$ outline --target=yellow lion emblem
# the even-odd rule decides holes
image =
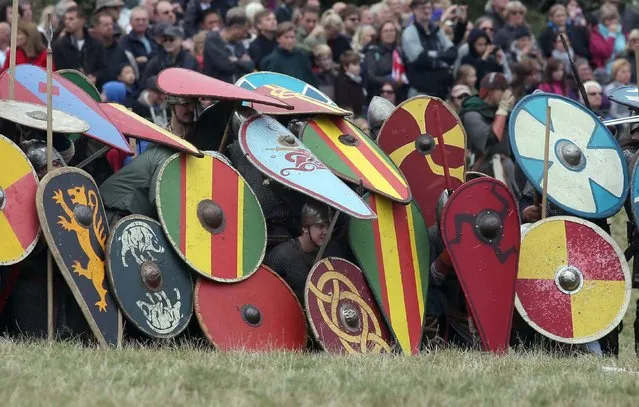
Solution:
[[[82,249],[87,256],[89,260],[85,268],[79,261],[75,260],[72,268],[74,272],[91,280],[95,289],[101,299],[96,304],[100,312],[106,312],[107,303],[105,297],[108,291],[103,287],[105,275],[105,266],[104,261],[96,252],[91,243],[91,234],[94,233],[101,247],[104,251],[107,237],[104,228],[102,220],[98,215],[99,208],[97,194],[92,190],[87,193],[84,186],[67,189],[67,193],[73,205],[82,205],[87,206],[91,209],[92,215],[92,221],[90,227],[85,227],[78,223],[73,212],[65,202],[63,193],[60,189],[54,192],[53,199],[57,204],[61,206],[67,217],[63,216],[59,216],[59,223],[65,231],[75,231],[79,243]]]

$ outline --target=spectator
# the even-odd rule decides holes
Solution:
[[[607,120],[611,118],[605,110],[602,105],[603,97],[603,90],[601,85],[597,82],[592,80],[584,83],[584,87],[592,112],[602,118]],[[583,103],[583,100],[580,96],[580,102]]]
[[[366,118],[359,116],[354,119],[353,120],[353,124],[369,137],[370,137],[370,127]]]
[[[23,0],[19,2],[19,6],[22,10],[22,12],[20,20],[27,22],[32,22],[33,20],[33,5],[31,1],[25,0]]]
[[[38,26],[38,30],[43,34],[45,33],[45,29],[47,22],[48,16],[51,15],[52,25],[55,31],[59,27],[60,23],[57,15],[55,12],[55,6],[50,5],[43,8],[41,12]]]
[[[155,11],[157,4],[159,0],[141,0],[139,6],[145,9],[146,10],[149,21],[150,22],[154,24],[157,20],[157,15],[156,17]]]
[[[403,6],[403,0],[384,0],[385,3],[389,11],[390,15],[389,19],[395,23],[397,27],[401,27],[404,25]]]
[[[575,61],[575,65],[578,74],[582,83],[593,80],[594,76],[593,77],[593,72],[588,61],[582,58],[577,58]]]
[[[355,116],[361,115],[364,111],[364,106],[366,102],[366,94],[363,84],[361,74],[361,62],[359,54],[349,50],[344,53],[340,58],[340,72],[336,80],[335,93],[335,102],[342,108],[352,111]]]
[[[134,112],[161,127],[165,129],[168,124],[168,113],[166,102],[166,94],[160,91],[157,85],[157,76],[152,76],[147,79],[145,88],[141,93],[138,99],[137,110],[134,106]]]
[[[568,24],[575,26],[586,26],[587,22],[585,16],[583,12],[583,8],[578,0],[569,0],[566,5],[568,16]]]
[[[472,31],[475,27],[480,29],[485,32],[488,36],[488,38],[492,41],[495,32],[493,22],[490,17],[482,17],[475,21],[474,27],[470,27],[474,24],[468,24],[468,28],[465,34],[465,41],[459,47],[458,52],[455,63],[455,72],[461,64],[461,59],[469,54],[469,50],[468,37]]]
[[[362,24],[369,25],[373,25],[374,21],[373,16],[368,5],[363,5],[359,7],[360,13],[360,23]]]
[[[378,28],[383,23],[387,21],[393,21],[397,28],[400,29],[402,25],[397,22],[389,8],[383,0],[378,3],[376,3],[371,6],[370,11],[373,18],[373,25]]]
[[[120,17],[120,14],[125,5],[125,3],[121,0],[96,0],[96,7],[94,11],[94,15],[101,14],[107,14],[111,16],[116,25]]]
[[[155,13],[156,18],[155,23],[164,23],[171,26],[176,24],[177,20],[173,5],[169,1],[165,0],[161,0],[156,3],[155,9]]]
[[[519,27],[514,31],[513,38],[508,55],[509,62],[514,63],[520,62],[526,58],[530,58],[538,60],[541,64],[543,61],[541,54],[537,49],[530,31],[527,27]]]
[[[203,18],[199,26],[200,30],[209,31],[218,31],[221,29],[222,25],[220,14],[215,10],[210,8],[203,12]]]
[[[261,3],[252,1],[244,7],[249,27],[249,31],[250,41],[254,40],[257,36],[258,32],[255,26],[255,17],[258,12],[266,10],[265,8]]]
[[[163,47],[154,58],[149,61],[142,79],[142,83],[146,82],[147,78],[158,75],[162,70],[171,67],[178,67],[197,71],[198,64],[194,56],[189,53],[182,47],[182,43],[184,36],[183,30],[177,26],[169,26],[164,29],[162,41]]]
[[[615,90],[630,83],[631,73],[630,71],[631,67],[630,63],[626,60],[621,58],[614,61],[611,69],[612,73],[611,77],[613,81],[604,88],[605,94],[609,95]],[[609,113],[612,118],[621,118],[630,116],[629,108],[623,105],[611,101]]]
[[[297,35],[296,42],[298,47],[304,51],[311,52],[314,46],[320,44],[327,44],[323,26],[318,24],[319,16],[319,9],[312,6],[305,6],[300,11],[300,18],[299,25],[297,29]]]
[[[600,22],[597,28],[602,37],[606,39],[606,46],[601,45],[601,53],[599,54],[600,60],[598,61],[602,63],[601,58],[605,57],[604,51],[610,50],[610,46],[612,43],[612,50],[606,59],[603,59],[607,73],[610,74],[612,70],[612,63],[616,55],[622,53],[626,47],[626,39],[623,33],[622,28],[619,24],[619,15],[615,6],[605,2],[600,9]]]
[[[374,96],[380,95],[380,91],[384,83],[392,81],[393,53],[397,48],[398,31],[393,22],[387,21],[381,26],[379,31],[380,35],[377,42],[366,50],[364,61],[365,74],[367,81],[367,92],[369,101]]]
[[[479,29],[473,29],[468,38],[469,50],[469,54],[462,59],[462,64],[467,64],[473,66],[476,71],[477,80],[473,87],[477,87],[484,76],[489,73],[494,72],[504,73],[503,63],[505,62],[505,56],[502,49],[491,43],[490,39],[486,33]]]
[[[397,88],[393,82],[388,81],[383,83],[379,92],[379,96],[389,101],[394,105],[396,105],[398,101],[397,92]]]
[[[261,69],[268,71],[276,72],[292,76],[312,85],[316,85],[317,81],[313,73],[309,57],[303,52],[296,48],[296,42],[295,27],[293,23],[289,22],[278,24],[276,34],[278,45],[272,53],[267,56],[262,60]]]
[[[631,83],[637,83],[636,70],[636,66],[635,47],[639,46],[639,29],[633,29],[629,34],[626,49],[624,52],[619,55],[620,58],[624,58],[630,63],[631,67]]]
[[[205,40],[206,40],[207,31],[201,31],[192,38],[193,43],[193,49],[192,53],[198,63],[198,70],[202,72],[204,65],[204,55],[203,57]]]
[[[499,30],[506,23],[503,16],[507,5],[509,0],[489,0],[486,4],[485,8],[485,12],[484,16],[488,17],[492,20],[494,25],[495,31]]]
[[[512,92],[516,103],[523,97],[533,93],[538,87],[540,83],[540,68],[541,64],[536,59],[526,58],[521,61],[513,65],[513,81],[511,85]]]
[[[12,19],[12,14],[13,8],[12,3],[13,2],[8,0],[1,4],[0,5],[0,22],[6,22],[11,23]],[[18,6],[19,16],[20,19],[22,16],[22,10],[20,6]]]
[[[457,72],[454,83],[456,85],[460,84],[465,86],[469,88],[472,95],[477,94],[476,85],[477,81],[477,77],[476,70],[472,65],[465,64],[461,65]]]
[[[149,30],[149,19],[148,14],[144,8],[140,7],[135,7],[130,14],[130,19],[131,31],[123,37],[120,43],[123,49],[132,54],[138,67],[139,73],[144,74],[148,61],[156,55],[158,50],[157,44],[151,37]]]
[[[255,15],[255,25],[258,31],[258,36],[250,43],[248,51],[251,58],[255,65],[259,67],[263,58],[269,55],[277,46],[276,34],[277,28],[277,21],[275,15],[272,11],[266,9],[259,12]]]
[[[375,28],[371,25],[360,25],[355,34],[351,43],[351,49],[356,52],[360,53],[362,57],[363,57],[368,49],[373,46],[376,41],[377,32]]]
[[[457,84],[452,88],[448,102],[450,106],[454,109],[456,113],[460,113],[462,103],[464,100],[472,95],[472,91],[468,86],[461,84]]]
[[[627,32],[635,28],[639,27],[639,13],[634,9],[632,5],[626,4],[631,2],[626,2],[619,0],[606,0],[606,3],[615,6],[620,16],[620,20],[621,25],[625,31],[623,32]]]
[[[572,91],[568,85],[564,64],[560,60],[553,58],[548,58],[542,82],[539,86],[538,89],[548,93],[564,96],[576,100],[576,96]]]
[[[414,20],[404,31],[402,35],[402,46],[406,59],[407,76],[410,84],[408,97],[420,94],[427,94],[443,98],[447,96],[452,80],[450,73],[450,68],[456,59],[457,51],[453,44],[439,28],[436,24],[430,22],[432,10],[431,0],[412,0],[411,4]]]
[[[9,51],[10,45],[11,28],[9,24],[5,22],[0,22],[0,64],[4,64],[7,52]]]
[[[243,9],[237,7],[229,10],[226,16],[226,25],[221,31],[217,32],[213,31],[208,33],[205,43],[204,56],[204,73],[215,78],[231,83],[233,83],[242,76],[253,71],[255,66],[248,53],[242,41],[246,38],[248,26],[246,16]]]
[[[568,46],[568,49],[565,48],[562,40],[561,39],[560,34],[557,34],[554,42],[551,57],[560,60],[564,65],[564,69],[566,73],[571,73],[570,76],[572,76],[572,70],[570,60],[575,58],[573,49],[570,40],[566,37],[566,42]]]
[[[313,71],[317,80],[317,86],[319,90],[326,94],[329,98],[334,99],[335,95],[335,87],[337,76],[339,72],[337,64],[333,61],[332,52],[329,46],[325,44],[319,44],[314,47],[312,52],[314,63]]]
[[[590,59],[589,42],[588,32],[586,28],[581,26],[573,26],[568,24],[567,19],[567,12],[565,6],[561,4],[556,4],[550,8],[549,15],[550,21],[547,28],[542,31],[539,37],[539,44],[545,57],[551,57],[556,35],[563,32],[570,40],[573,49],[576,55],[586,59]]]
[[[123,49],[118,42],[114,41],[114,21],[112,15],[105,11],[101,11],[93,17],[94,38],[100,41],[105,50],[105,56],[107,64],[104,68],[104,74],[99,83],[99,88],[103,82],[114,81],[119,74],[122,65],[130,63],[128,58]]]
[[[74,69],[79,70],[85,74],[93,84],[98,83],[100,78],[104,75],[105,69],[107,65],[105,52],[104,48],[100,42],[89,35],[87,30],[84,26],[86,19],[85,15],[81,8],[75,7],[69,7],[64,15],[64,21],[65,35],[57,39],[53,45],[53,58],[56,69]]]
[[[359,9],[356,6],[349,4],[340,11],[338,13],[343,22],[343,33],[350,42],[354,39],[356,32],[360,27],[360,22],[361,18]]]
[[[18,28],[16,40],[16,65],[25,64],[30,64],[46,68],[46,60],[47,52],[42,40],[42,37],[34,23],[19,20],[18,23]],[[9,67],[10,63],[10,50],[6,50],[6,58],[0,72],[6,71]],[[56,70],[54,65],[53,70]]]
[[[188,0],[184,17],[184,26],[185,34],[189,39],[201,30],[212,30],[211,26],[219,28],[220,19],[219,16],[224,15],[232,6],[236,2],[232,0]],[[217,19],[217,25],[211,20]],[[207,17],[210,21],[207,22]]]
[[[340,16],[332,10],[329,10],[322,15],[321,22],[326,40],[326,42],[331,48],[334,60],[337,62],[343,53],[351,49],[349,39],[342,33],[344,25]]]
[[[283,0],[278,7],[276,11],[276,18],[278,23],[286,22],[288,21],[292,21],[293,17],[293,14],[295,10],[295,6],[296,0]],[[317,13],[319,16],[319,9]]]
[[[494,39],[494,44],[500,47],[505,51],[510,50],[511,44],[515,39],[515,34],[523,29],[528,30],[529,35],[531,35],[525,20],[527,11],[527,9],[525,5],[519,1],[511,1],[507,3],[505,10],[507,21],[495,34]],[[530,39],[534,44],[534,37]]]

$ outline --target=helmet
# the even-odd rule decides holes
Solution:
[[[310,201],[305,203],[302,209],[302,226],[310,226],[325,223],[330,223],[331,214],[331,210],[327,205],[314,201]]]
[[[21,142],[21,147],[25,153],[25,154],[37,172],[47,167],[47,143],[34,139],[32,140],[26,140]],[[59,152],[54,147],[52,153],[53,151],[52,161],[59,161],[62,165],[66,164]]]
[[[391,102],[384,98],[377,96],[373,97],[369,106],[367,117],[368,122],[371,129],[379,130],[385,121],[394,112],[395,106]]]
[[[442,214],[445,206],[448,201],[450,194],[450,192],[446,189],[444,190],[443,190],[438,199],[436,207],[436,217],[437,223],[439,226],[441,219]]]
[[[195,98],[191,98],[175,95],[169,95],[171,94],[167,95],[167,103],[173,105],[177,104],[181,104],[196,103],[196,99]]]

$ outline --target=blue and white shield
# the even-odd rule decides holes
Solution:
[[[610,100],[619,104],[629,107],[629,108],[639,110],[639,91],[637,85],[629,85],[615,89],[608,97]]]
[[[627,195],[629,178],[627,167],[618,143],[597,117],[583,106],[565,97],[544,93],[536,93],[522,99],[514,108],[509,120],[509,136],[513,152],[518,164],[536,189],[542,193],[544,166],[544,141],[547,105],[551,107],[550,133],[547,194],[549,200],[562,209],[577,216],[588,218],[605,218],[613,215],[622,207]]]
[[[293,92],[299,93],[319,101],[333,106],[337,106],[335,102],[318,89],[307,83],[299,79],[284,74],[266,71],[246,74],[234,84],[246,89],[253,90],[268,85],[275,85]]]

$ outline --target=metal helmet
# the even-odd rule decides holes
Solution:
[[[192,98],[191,98],[175,95],[168,94],[167,97],[167,103],[170,105],[185,104],[192,103],[196,103],[198,99]]]
[[[371,130],[379,131],[379,130],[385,121],[391,115],[395,108],[393,103],[382,97],[378,96],[374,96],[371,100],[368,110],[367,117],[368,122]]]
[[[306,126],[308,122],[306,120],[296,119],[291,119],[288,124],[287,126],[288,130],[296,136],[296,137],[301,138],[301,137]]]
[[[438,225],[440,224],[441,218],[443,211],[444,208],[449,199],[450,195],[450,194],[449,190],[445,189],[446,190],[443,190],[438,199],[436,207],[436,220]]]
[[[31,140],[26,140],[21,142],[21,147],[29,160],[37,172],[47,167],[47,144],[39,140],[33,139]],[[52,161],[59,161],[61,165],[65,165],[65,161],[58,151],[54,147]]]
[[[302,210],[302,226],[310,226],[325,223],[330,223],[331,214],[331,210],[327,205],[314,201],[309,201],[304,204]]]
[[[256,109],[244,106],[236,108],[231,118],[232,122],[232,126],[233,134],[239,135],[239,130],[243,123],[251,117],[260,113],[255,110]]]

